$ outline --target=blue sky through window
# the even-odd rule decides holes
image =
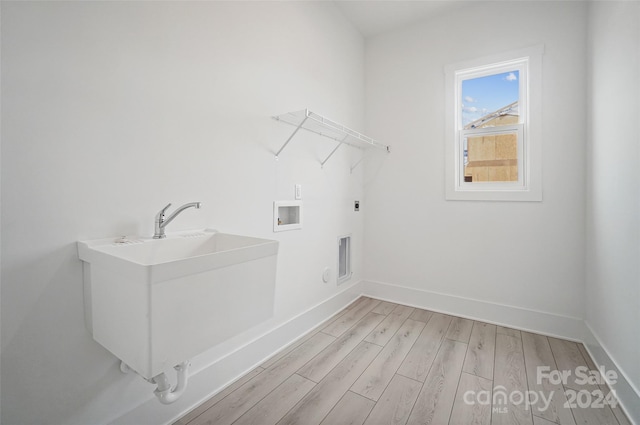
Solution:
[[[512,103],[519,99],[519,71],[515,70],[508,72],[470,79],[462,81],[462,126],[466,125],[486,115]]]

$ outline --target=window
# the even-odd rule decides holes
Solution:
[[[541,201],[540,124],[540,86],[542,46],[536,48],[454,65],[447,67],[447,138],[446,161],[447,178],[446,199],[452,200]]]

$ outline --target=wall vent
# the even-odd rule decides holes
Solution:
[[[348,235],[338,237],[338,263],[337,284],[339,285],[350,279],[352,274],[351,267],[351,237],[352,236]]]

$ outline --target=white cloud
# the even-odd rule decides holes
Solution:
[[[478,101],[470,96],[465,96],[463,100],[468,103],[471,103],[476,102]]]
[[[516,75],[512,72],[505,77],[505,79],[510,82],[514,81],[518,80],[517,79]]]
[[[471,113],[474,113],[478,112],[478,108],[472,106],[470,107],[463,107],[463,111]]]

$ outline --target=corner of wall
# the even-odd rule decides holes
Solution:
[[[627,373],[623,370],[610,352],[606,349],[601,340],[586,320],[585,327],[586,332],[583,342],[589,354],[596,365],[608,372],[613,371],[617,376],[617,380],[608,382],[609,387],[614,391],[616,397],[629,419],[635,424],[640,424],[640,391],[629,378]]]

